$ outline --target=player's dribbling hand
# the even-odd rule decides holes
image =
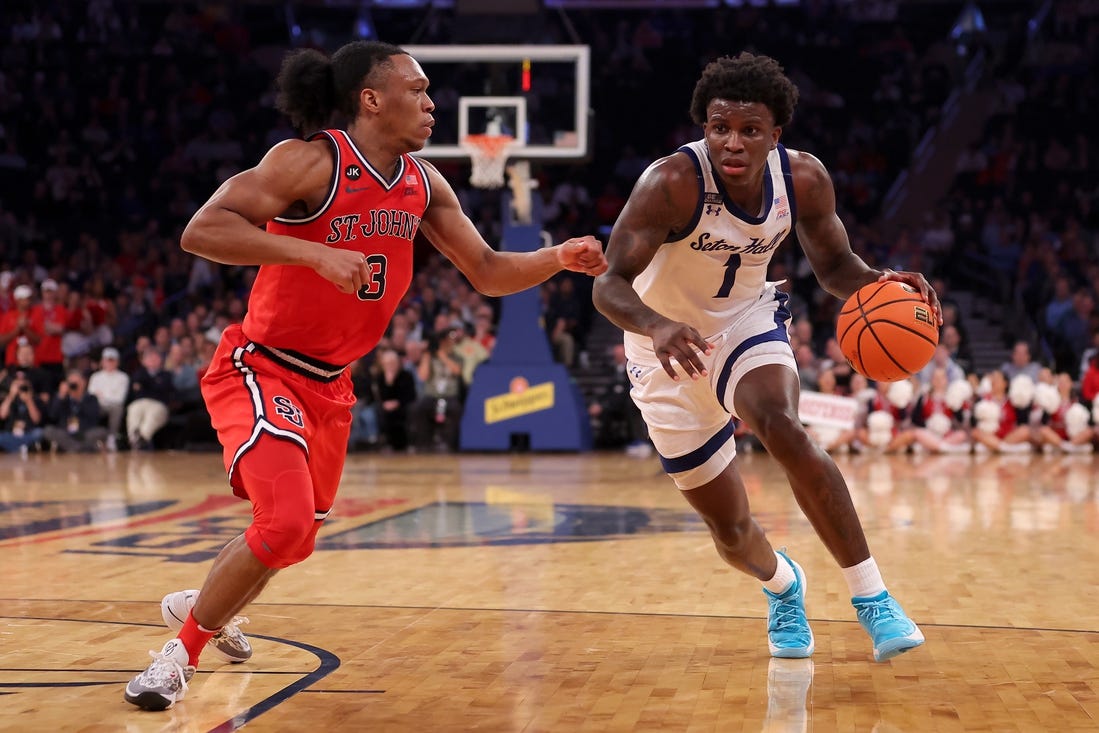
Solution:
[[[693,379],[708,376],[708,372],[702,362],[699,352],[709,354],[713,347],[699,333],[696,329],[685,323],[666,320],[653,329],[651,335],[654,350],[664,369],[672,379],[678,381],[679,377],[672,363],[673,358],[685,374]]]
[[[608,269],[608,264],[600,242],[591,235],[577,238],[570,239],[560,245],[557,250],[558,261],[564,269],[582,273],[593,276],[601,275]]]
[[[939,299],[935,291],[922,274],[916,272],[896,271],[885,268],[877,282],[896,281],[904,283],[918,290],[923,298],[932,309],[938,325],[943,326],[943,318]]]
[[[314,268],[319,275],[332,282],[342,293],[357,293],[364,285],[371,283],[371,272],[365,255],[357,251],[326,247],[320,262]]]

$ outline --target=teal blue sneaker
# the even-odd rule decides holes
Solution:
[[[889,594],[887,590],[873,597],[856,597],[852,598],[859,622],[873,640],[875,661],[885,661],[923,644],[925,639],[917,625],[908,618],[898,603]]]
[[[773,657],[784,658],[806,658],[812,655],[814,648],[814,638],[806,617],[804,598],[806,584],[802,568],[782,551],[777,552],[794,569],[795,579],[794,584],[779,596],[763,588],[763,592],[767,596],[769,605],[768,618],[768,637],[770,652]]]

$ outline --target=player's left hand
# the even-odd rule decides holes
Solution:
[[[940,302],[936,293],[922,274],[914,272],[896,271],[884,268],[878,282],[891,281],[899,281],[917,289],[932,309],[938,325],[943,326],[943,320]]]
[[[567,240],[557,248],[558,261],[564,269],[582,273],[592,276],[602,275],[608,268],[608,263],[602,249],[602,244],[591,235]]]

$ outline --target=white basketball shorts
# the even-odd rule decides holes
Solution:
[[[725,331],[707,339],[715,346],[710,355],[700,355],[709,377],[692,380],[679,371],[680,381],[674,381],[664,370],[651,348],[642,350],[630,343],[627,369],[632,385],[631,396],[641,412],[664,468],[681,490],[699,487],[717,477],[735,456],[733,396],[740,379],[751,370],[770,364],[786,366],[796,373],[797,369],[788,337],[790,312],[787,306],[788,295],[769,284],[757,302]]]

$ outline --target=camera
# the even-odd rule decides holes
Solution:
[[[79,383],[75,381],[68,381],[67,384],[68,388],[72,390],[75,390],[79,388]]]

